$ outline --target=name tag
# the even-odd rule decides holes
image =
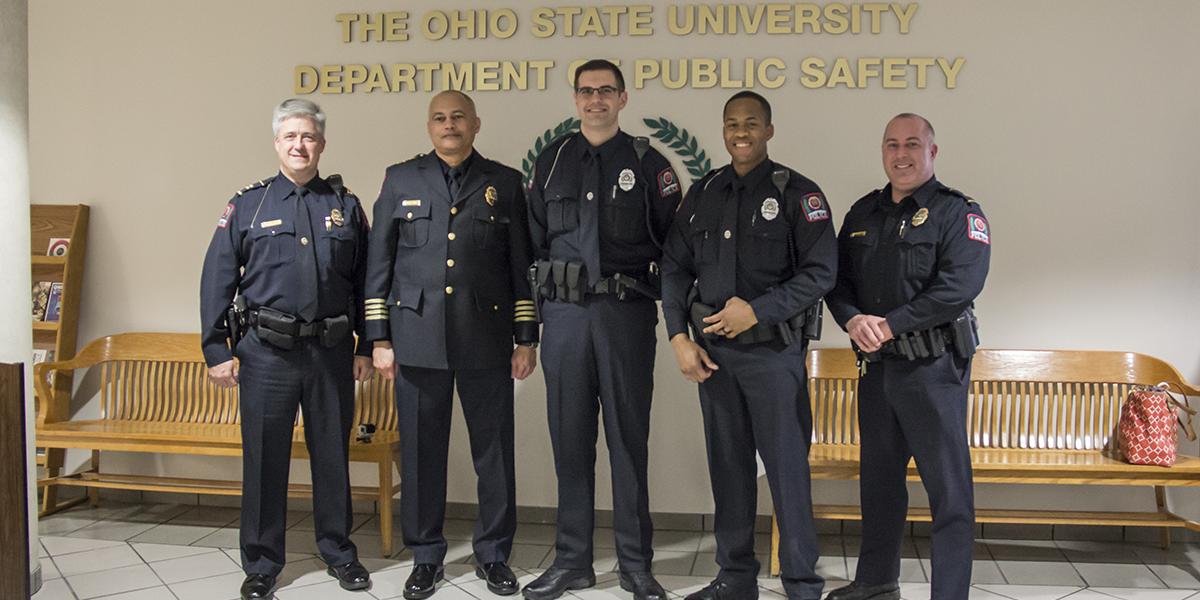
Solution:
[[[260,222],[260,227],[265,228],[273,227],[277,226],[282,225],[283,221],[279,219],[272,220]]]
[[[849,236],[851,238],[864,237],[867,235],[867,231],[854,231],[856,232],[851,232]]]
[[[412,199],[410,200],[402,200],[402,206],[408,207],[409,206],[421,206],[421,199]]]

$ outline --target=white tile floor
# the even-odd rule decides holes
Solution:
[[[239,564],[236,509],[162,504],[119,504],[111,501],[98,508],[84,508],[53,515],[40,521],[43,586],[34,600],[236,600],[243,576]],[[971,600],[1114,600],[1200,600],[1200,544],[1175,543],[1168,551],[1146,543],[986,539],[976,543]],[[344,592],[326,575],[323,563],[314,555],[311,514],[289,512],[289,564],[281,575],[276,597],[280,600],[328,599],[383,600],[398,598],[413,564],[405,551],[391,558],[379,558],[379,539],[372,515],[356,515],[354,537],[365,565],[372,571],[373,586],[367,593]],[[706,585],[715,574],[715,542],[710,532],[668,531],[655,532],[655,573],[673,596],[683,596]],[[471,563],[471,521],[450,520],[444,528],[449,542],[447,582],[441,585],[433,600],[498,600],[475,575]],[[521,524],[510,561],[523,583],[532,579],[553,561],[553,525]],[[860,538],[849,536],[822,536],[818,572],[827,578],[827,590],[845,583],[855,568]],[[611,529],[596,530],[595,568],[599,571],[597,587],[573,593],[569,600],[630,600],[618,587]],[[929,540],[917,537],[905,543],[901,568],[902,596],[907,600],[929,598]],[[784,598],[779,579],[760,578],[761,597],[767,600]],[[756,540],[764,566],[769,542],[765,535]]]

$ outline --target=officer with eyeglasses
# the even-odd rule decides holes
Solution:
[[[619,130],[618,116],[628,99],[621,71],[609,61],[596,59],[584,63],[575,72],[574,98],[582,130],[553,142],[538,156],[528,195],[531,234],[537,261],[533,270],[543,323],[542,362],[547,384],[548,418],[558,483],[556,557],[552,567],[522,590],[529,600],[554,600],[566,591],[593,586],[594,467],[600,414],[603,418],[612,472],[613,518],[621,586],[639,600],[665,600],[667,594],[651,573],[653,528],[648,507],[648,441],[656,341],[658,283],[656,262],[682,192],[670,163],[643,138],[635,138]]]

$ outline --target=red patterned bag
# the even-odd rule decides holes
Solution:
[[[1169,467],[1175,465],[1178,440],[1176,428],[1177,424],[1183,427],[1190,440],[1195,440],[1196,436],[1191,424],[1191,417],[1197,413],[1187,403],[1187,396],[1183,394],[1184,402],[1180,402],[1170,393],[1168,383],[1161,383],[1157,386],[1136,386],[1132,388],[1122,406],[1118,435],[1119,447],[1125,461],[1131,464],[1150,465]],[[1177,409],[1185,412],[1186,419],[1178,414]]]

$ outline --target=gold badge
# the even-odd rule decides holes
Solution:
[[[330,214],[330,218],[335,225],[340,227],[344,225],[344,218],[342,212],[338,208],[333,208]]]
[[[914,215],[911,220],[912,226],[915,227],[919,226],[926,222],[928,218],[929,212],[927,208],[920,208]]]
[[[497,199],[497,191],[495,187],[489,185],[485,190],[484,197],[489,206],[494,206]]]

